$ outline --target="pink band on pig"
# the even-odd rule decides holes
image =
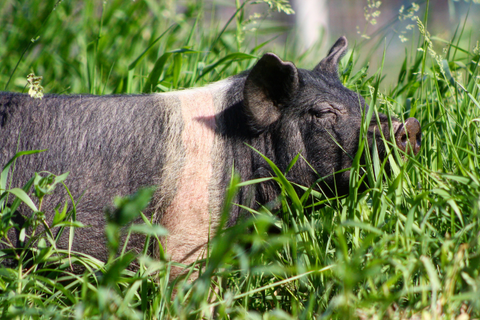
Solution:
[[[179,177],[176,194],[167,210],[164,214],[164,218],[162,222],[169,232],[165,243],[167,252],[171,255],[171,259],[178,262],[186,262],[197,257],[208,240],[210,223],[211,219],[209,209],[209,183],[212,176],[213,166],[211,156],[215,135],[215,111],[213,97],[208,89],[193,89],[175,93],[181,104],[184,127],[182,134],[182,140],[185,153],[184,164]],[[169,248],[175,248],[175,252],[170,252]]]

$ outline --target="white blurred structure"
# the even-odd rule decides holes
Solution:
[[[291,0],[291,4],[296,13],[295,16],[295,22],[297,29],[297,33],[299,37],[300,43],[303,49],[307,49],[321,39],[328,42],[328,34],[329,14],[327,2],[326,0]]]

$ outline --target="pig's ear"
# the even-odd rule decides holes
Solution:
[[[298,70],[292,62],[284,62],[277,55],[270,53],[266,53],[256,64],[249,73],[245,82],[244,91],[244,99],[245,111],[252,127],[257,131],[262,131],[271,124],[280,118],[282,106],[295,94],[299,86]]]
[[[328,54],[313,70],[321,73],[325,73],[333,75],[338,78],[338,64],[341,59],[345,54],[347,50],[348,42],[345,36],[341,36],[335,43],[330,50]]]

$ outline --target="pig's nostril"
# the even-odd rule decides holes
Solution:
[[[405,123],[400,125],[395,135],[396,142],[398,147],[403,151],[408,153],[412,152],[416,155],[419,151],[421,147],[421,129],[420,124],[416,118],[410,118],[405,121]]]

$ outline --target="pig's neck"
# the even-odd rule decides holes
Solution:
[[[210,203],[214,203],[220,199],[225,199],[225,189],[230,183],[232,170],[241,177],[242,181],[271,176],[271,169],[260,153],[274,162],[277,160],[275,154],[271,134],[267,131],[261,134],[253,133],[248,127],[249,119],[245,116],[243,101],[243,94],[245,75],[227,79],[227,85],[215,96],[224,102],[216,105],[221,108],[216,110],[216,131],[214,147],[211,158],[215,160],[213,173],[215,173],[213,186],[220,186],[221,190],[210,190],[211,199]],[[240,188],[234,202],[255,208],[260,204],[265,204],[275,199],[278,193],[278,189],[274,181]],[[240,207],[234,205],[231,210],[229,224],[234,224],[242,215]]]
[[[229,78],[201,88],[179,91],[160,95],[166,99],[174,99],[181,110],[181,132],[175,135],[175,144],[180,145],[181,155],[173,154],[167,155],[170,164],[162,175],[165,179],[172,175],[171,179],[166,179],[176,186],[165,186],[174,192],[171,196],[160,194],[168,201],[161,203],[162,223],[171,233],[170,241],[175,241],[174,230],[180,230],[188,220],[193,221],[201,229],[214,230],[221,214],[226,189],[230,182],[232,171],[241,176],[242,181],[269,175],[269,167],[259,154],[251,148],[251,146],[275,162],[270,135],[266,133],[253,135],[247,127],[247,120],[243,111],[243,89],[246,75],[242,75]],[[251,206],[273,200],[276,190],[264,184],[240,188],[235,203]],[[233,206],[231,213],[229,223],[233,224],[241,214],[239,207]],[[209,233],[199,233],[195,236]]]

